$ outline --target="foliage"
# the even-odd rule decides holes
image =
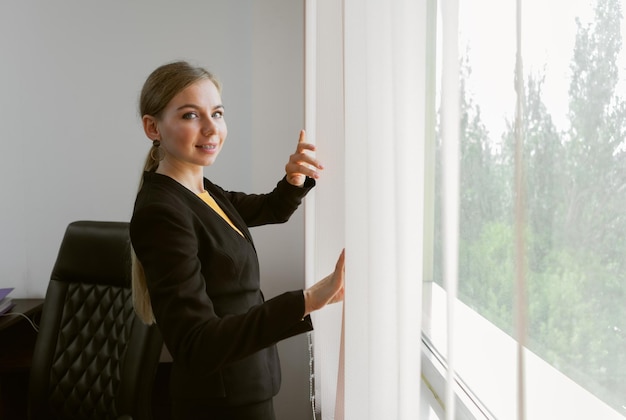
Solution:
[[[626,405],[626,227],[626,103],[617,90],[619,78],[617,58],[622,46],[620,28],[621,13],[619,0],[597,0],[594,21],[584,27],[578,20],[575,45],[570,66],[571,74],[569,93],[569,128],[561,132],[557,130],[541,97],[545,76],[531,73],[525,80],[523,154],[525,181],[525,266],[528,300],[528,340],[530,349],[621,412]],[[511,121],[498,149],[482,121],[480,107],[465,91],[465,80],[472,76],[468,60],[462,61],[461,94],[461,195],[459,263],[459,295],[464,301],[507,333],[512,334],[515,266],[514,251],[514,130]]]

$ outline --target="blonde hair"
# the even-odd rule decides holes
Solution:
[[[221,94],[221,85],[215,76],[201,67],[194,66],[185,61],[177,61],[160,66],[151,73],[144,83],[139,100],[139,110],[140,116],[149,115],[160,119],[162,112],[167,105],[176,95],[187,87],[199,81],[207,79],[211,80]],[[145,272],[142,264],[139,260],[131,243],[132,281],[132,293],[134,310],[139,318],[146,324],[150,325],[156,323],[147,286]],[[157,169],[162,158],[158,143],[154,141],[146,158],[144,166],[144,172],[152,172]],[[142,180],[140,180],[139,190],[142,186]]]
[[[145,324],[150,325],[155,324],[155,319],[147,287],[145,274],[143,266],[137,257],[133,247],[131,246],[132,280],[131,287],[132,292],[133,306],[136,314]]]

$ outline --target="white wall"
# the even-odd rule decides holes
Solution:
[[[255,0],[253,4],[254,23],[253,28],[252,60],[254,67],[252,74],[252,168],[252,191],[263,191],[272,186],[284,175],[284,167],[290,154],[294,152],[297,144],[299,131],[304,124],[304,1],[282,0]],[[303,205],[287,224],[254,228],[253,232],[260,260],[265,296],[270,297],[282,292],[304,287],[304,211]],[[308,346],[306,336],[302,335],[278,343],[283,373],[283,386],[275,402],[277,420],[306,420],[312,418],[309,399],[309,383]]]
[[[222,79],[230,134],[221,159],[206,172],[219,182],[230,184],[234,188],[249,188],[251,180],[251,68],[251,1],[238,1],[236,8],[228,2],[163,2],[154,4],[146,0],[133,2],[33,1],[8,0],[0,3],[0,128],[3,160],[0,166],[0,190],[3,196],[0,212],[0,283],[15,288],[14,297],[43,297],[63,232],[68,223],[76,219],[129,220],[143,161],[150,144],[142,132],[137,109],[138,94],[144,80],[155,67],[170,60],[184,58],[207,67]]]
[[[157,65],[176,59],[187,59],[216,73],[224,85],[223,98],[230,135],[217,163],[205,171],[206,175],[224,188],[254,192],[268,191],[284,173],[284,164],[295,147],[303,119],[303,1],[283,0],[188,0],[175,2],[150,0],[93,2],[78,0],[3,0],[0,4],[0,151],[0,287],[14,287],[13,297],[43,297],[60,242],[68,222],[81,219],[129,221],[143,161],[150,145],[142,132],[136,107],[139,91],[145,78]],[[252,230],[260,257],[266,297],[304,286],[303,219],[301,210],[287,225]],[[280,343],[283,366],[283,388],[275,406],[280,418],[308,418],[308,358],[305,335]]]

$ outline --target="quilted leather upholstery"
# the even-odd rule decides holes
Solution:
[[[128,224],[123,222],[98,222],[82,221],[72,223],[68,227],[59,252],[45,298],[39,335],[36,344],[30,381],[29,414],[32,419],[114,419],[126,415],[138,420],[151,418],[151,399],[152,385],[163,341],[156,328],[143,325],[134,315],[130,285],[130,262]]]

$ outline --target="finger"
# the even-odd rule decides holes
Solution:
[[[300,165],[295,163],[291,163],[286,165],[286,171],[289,176],[293,176],[302,175],[317,179],[320,177],[319,173],[314,169],[310,167],[305,165]]]
[[[302,153],[307,150],[314,151],[316,151],[316,147],[314,144],[305,142],[299,142],[297,146],[296,153],[296,154],[301,153]]]
[[[343,248],[337,261],[336,266],[336,270],[340,269],[340,267],[343,271],[345,268],[345,248]]]
[[[307,142],[306,141],[306,133],[304,129],[301,129],[299,136],[299,140],[298,142],[299,144]]]
[[[345,273],[345,248],[341,253],[338,259],[335,267],[334,278],[335,278],[337,282],[339,287],[343,288]]]
[[[323,169],[323,164],[315,158],[305,153],[301,153],[299,154],[295,154],[290,157],[290,162],[297,165],[301,165],[305,164],[313,166],[319,169]]]
[[[291,155],[287,164],[286,165],[286,169],[289,173],[289,171],[294,172],[298,171],[302,168],[309,167],[323,170],[324,167],[319,160],[314,157],[304,153],[300,154],[295,154]]]

